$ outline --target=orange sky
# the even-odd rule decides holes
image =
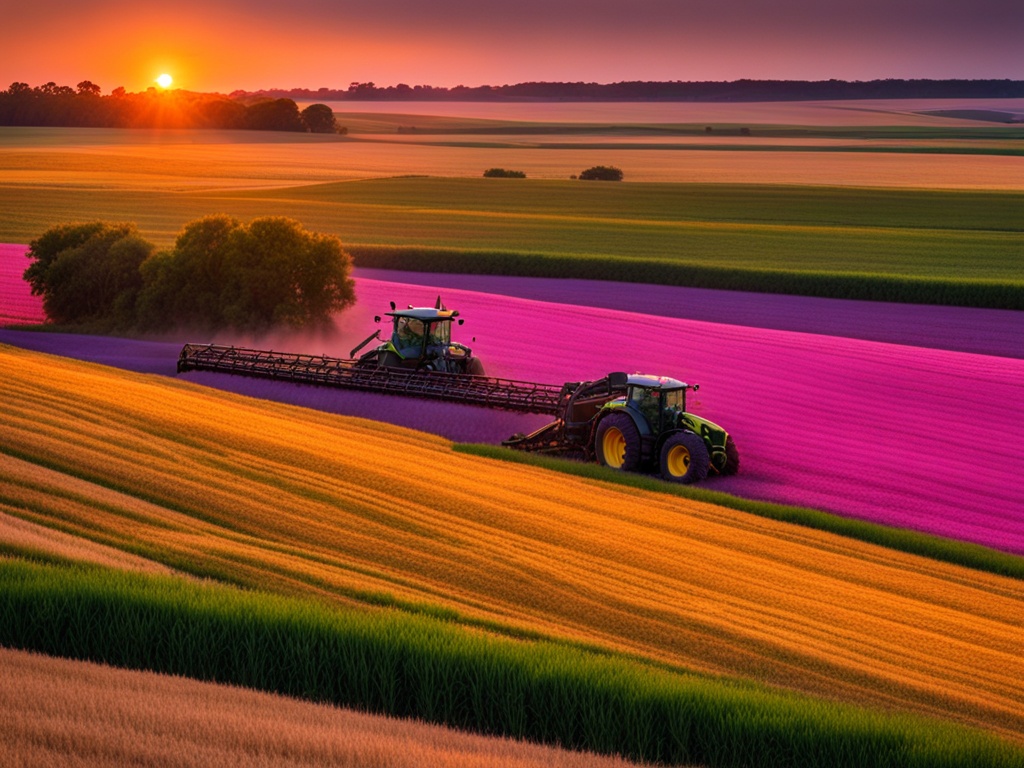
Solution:
[[[18,80],[34,86],[49,81],[72,86],[87,78],[107,92],[120,85],[131,91],[144,90],[164,70],[174,76],[176,88],[225,92],[275,87],[344,88],[354,81],[379,84],[492,85],[530,81],[712,80],[757,79],[995,78],[1024,79],[1024,4],[1018,0],[868,0],[840,5],[819,0],[743,0],[720,4],[706,0],[521,0],[434,0],[376,0],[372,3],[349,0],[215,0],[157,4],[148,0],[104,0],[83,4],[60,0],[37,0],[6,9],[0,37],[0,89]]]

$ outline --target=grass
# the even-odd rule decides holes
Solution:
[[[0,203],[12,214],[0,224],[0,240],[26,243],[56,223],[77,220],[125,220],[137,222],[145,236],[167,247],[186,222],[215,211],[247,220],[269,214],[292,216],[314,230],[339,234],[360,265],[403,269],[578,277],[854,298],[1010,308],[1024,308],[1024,276],[1018,263],[1024,232],[1024,193],[869,190],[732,185],[640,184],[585,184],[561,181],[421,178],[373,180],[262,191],[197,192],[49,189],[0,187]]]
[[[67,765],[75,756],[92,768],[121,768],[126,765],[155,765],[197,768],[240,764],[297,768],[353,768],[370,765],[380,768],[561,768],[630,768],[623,759],[477,735],[410,720],[402,720],[235,687],[0,648],[0,711],[4,712],[4,758],[12,765]]]
[[[760,764],[860,766],[1024,765],[1024,751],[980,733],[903,716],[889,716],[725,682],[669,674],[621,660],[591,656],[541,643],[518,643],[477,634],[440,622],[394,615],[341,612],[312,603],[167,578],[81,568],[73,569],[0,560],[0,642],[6,645],[132,668],[148,669],[238,685],[404,717],[414,717],[458,728],[658,762],[697,762],[711,766],[747,765],[755,755]]]
[[[499,460],[523,464],[597,481],[700,501],[818,530],[825,531],[897,550],[1017,579],[1024,579],[1024,558],[975,544],[839,516],[812,509],[750,500],[696,486],[684,486],[636,473],[626,473],[588,462],[576,461],[522,452],[487,444],[454,444],[453,451]]]
[[[932,716],[1013,737],[1024,730],[1019,694],[1024,665],[1018,654],[1024,587],[1020,582],[695,500],[604,483],[597,494],[592,480],[458,453],[444,440],[380,424],[243,398],[190,385],[3,347],[0,362],[0,513],[123,550],[186,573],[256,590],[360,609],[380,606],[513,640],[543,640],[568,650],[641,661],[654,668],[744,679],[847,703]]]

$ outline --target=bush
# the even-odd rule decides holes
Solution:
[[[155,247],[140,237],[134,224],[95,223],[63,225],[52,228],[31,243],[28,255],[35,262],[23,273],[34,294],[43,296],[43,307],[50,321],[105,330],[169,330],[176,327],[260,331],[276,325],[301,328],[328,324],[332,314],[354,303],[354,283],[349,276],[352,261],[336,237],[307,231],[295,220],[276,217],[257,218],[247,226],[222,214],[188,223],[170,251],[154,253]]]
[[[525,172],[512,170],[508,170],[501,168],[491,168],[484,171],[483,176],[489,178],[526,178]]]
[[[141,238],[134,223],[90,223],[62,225],[52,228],[30,243],[28,256],[36,261],[23,272],[33,294],[43,296],[43,309],[51,321],[63,324],[84,324],[112,326],[128,324],[133,318],[136,298],[143,285],[139,267],[153,252],[154,246]]]
[[[578,177],[581,180],[594,180],[617,181],[622,181],[623,177],[623,173],[621,169],[613,166],[594,166],[581,172]]]
[[[267,217],[253,220],[248,226],[223,214],[193,221],[181,232],[171,253],[158,255],[143,265],[144,288],[139,300],[139,325],[146,329],[164,329],[169,326],[188,326],[213,330],[224,327],[249,331],[261,331],[277,325],[299,328],[328,324],[332,314],[354,303],[354,283],[349,276],[351,261],[337,237],[307,231],[296,221],[281,217]]]

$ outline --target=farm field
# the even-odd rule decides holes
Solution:
[[[741,445],[741,475],[709,480],[708,491],[814,508],[992,547],[1001,558],[1024,554],[1024,343],[1024,270],[1024,128],[999,121],[1024,113],[1024,99],[983,105],[891,102],[775,105],[531,105],[417,105],[374,104],[375,112],[343,113],[348,137],[241,132],[0,129],[0,241],[24,244],[55,223],[96,219],[137,221],[145,237],[167,247],[184,223],[210,213],[293,216],[312,229],[338,234],[356,258],[359,304],[337,319],[338,334],[217,337],[217,341],[346,356],[389,302],[431,304],[439,293],[467,319],[462,334],[494,374],[554,383],[638,368],[701,383],[691,409],[729,428]],[[196,576],[352,610],[435,617],[473,635],[543,643],[657,667],[690,679],[731,681],[978,728],[1018,743],[1024,726],[1021,581],[689,499],[453,451],[448,440],[492,443],[545,422],[544,418],[198,373],[170,377],[183,339],[137,340],[2,330],[39,319],[39,301],[20,280],[24,245],[0,246],[0,565],[20,556],[149,574]],[[568,176],[597,163],[620,165],[628,181],[604,185],[569,181]],[[492,166],[523,169],[526,181],[479,178]],[[121,373],[67,360],[76,357],[158,376]],[[699,289],[707,275],[749,292]],[[886,297],[918,304],[835,300],[824,296]],[[4,344],[57,353],[54,359]]]
[[[888,110],[889,130],[911,131],[896,140],[866,134],[883,126],[857,122],[865,115],[878,116],[878,104],[815,112],[851,119],[828,129],[853,132],[842,138],[820,136],[826,126],[796,122],[807,117],[807,104],[794,110],[790,136],[754,140],[740,150],[735,137],[657,136],[643,119],[616,127],[601,123],[516,121],[432,115],[429,141],[451,140],[443,147],[397,131],[406,115],[380,113],[370,135],[355,131],[347,137],[227,132],[0,128],[0,204],[9,214],[0,224],[0,242],[27,242],[53,224],[74,220],[132,220],[156,243],[168,246],[185,223],[215,210],[247,219],[263,215],[289,215],[316,230],[337,233],[362,265],[441,271],[503,271],[622,279],[642,263],[641,281],[879,299],[890,293],[907,301],[1018,307],[1023,283],[1018,261],[1024,228],[1024,160],[1019,127],[923,114],[926,108]],[[617,164],[627,173],[623,184],[584,185],[567,179],[592,163]],[[490,130],[512,130],[521,123],[541,133],[539,143],[466,132],[465,120],[483,120]],[[1016,292],[1010,297],[980,299],[963,291],[987,280]],[[480,179],[483,169],[495,166],[523,169],[531,177],[526,180]],[[429,248],[462,253],[454,262]],[[692,129],[663,121],[669,133]]]
[[[349,606],[381,604],[440,615],[502,635],[543,637],[613,650],[707,673],[751,678],[765,684],[886,709],[907,710],[979,726],[1013,738],[1023,724],[1019,640],[1024,593],[1019,582],[701,503],[453,453],[445,440],[406,430],[243,398],[190,385],[3,347],[1,354],[3,512],[132,552],[189,573],[284,594],[316,597]],[[437,467],[459,483],[437,484]]]

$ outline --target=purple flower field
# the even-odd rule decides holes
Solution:
[[[337,318],[337,336],[263,338],[188,338],[156,342],[0,330],[0,342],[147,372],[174,375],[176,357],[183,341],[216,341],[343,357],[375,328],[371,316],[385,312],[389,303],[432,305],[438,293],[467,320],[455,338],[472,346],[492,375],[554,383],[599,377],[616,370],[665,374],[702,385],[690,401],[690,409],[721,424],[735,436],[743,459],[739,476],[708,479],[706,487],[745,497],[801,505],[1024,553],[1024,359],[1020,313],[811,300],[617,284],[589,285],[587,281],[532,281],[516,284],[516,279],[436,275],[412,277],[418,284],[403,283],[403,273],[357,276],[358,305]],[[544,423],[544,417],[195,372],[180,378],[249,395],[400,424],[457,440],[493,442]],[[25,293],[11,269],[1,270],[0,298]],[[720,308],[723,321],[742,315],[742,326],[707,321]],[[696,304],[707,314],[703,320],[684,317]],[[544,301],[499,294],[516,291],[544,297]],[[814,333],[769,327],[794,323]],[[641,308],[652,314],[624,311],[622,307]],[[0,264],[14,253],[3,249]]]

